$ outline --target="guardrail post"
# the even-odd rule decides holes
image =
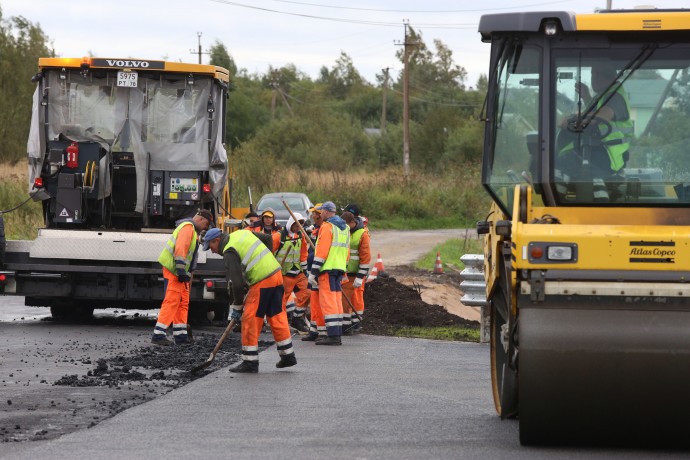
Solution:
[[[480,343],[488,343],[490,338],[489,323],[489,317],[490,313],[486,296],[486,285],[483,271],[484,259],[483,254],[465,254],[460,258],[466,268],[460,274],[462,280],[460,284],[460,287],[464,294],[460,301],[466,306],[481,306],[480,331]]]

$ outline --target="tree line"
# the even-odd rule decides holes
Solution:
[[[288,167],[327,170],[347,168],[383,168],[402,164],[402,71],[394,75],[384,68],[371,83],[364,79],[347,53],[342,52],[332,65],[324,65],[316,78],[311,78],[292,64],[281,67],[269,67],[266,72],[251,74],[236,64],[230,52],[221,41],[216,41],[211,48],[210,62],[230,70],[231,80],[228,104],[226,141],[238,166],[252,176],[263,174],[267,163],[283,168]],[[452,164],[480,161],[483,125],[478,120],[486,88],[486,79],[483,75],[473,88],[468,88],[465,69],[455,62],[452,51],[438,39],[429,48],[419,33],[410,28],[410,40],[419,44],[411,50],[409,61],[410,115],[410,146],[412,167],[429,172],[442,172]],[[34,85],[30,77],[36,73],[38,58],[54,56],[60,51],[51,49],[49,38],[39,26],[22,17],[3,17],[0,9],[0,93],[4,107],[0,114],[0,162],[16,162],[25,158]],[[402,60],[402,51],[398,51],[398,58]]]

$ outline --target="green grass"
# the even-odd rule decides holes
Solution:
[[[435,268],[437,254],[439,251],[444,271],[451,266],[458,270],[462,270],[465,266],[460,261],[460,257],[465,254],[482,254],[483,252],[481,239],[468,237],[465,239],[453,238],[436,246],[422,258],[415,263],[415,267],[431,271]]]
[[[394,216],[386,218],[378,218],[370,220],[369,227],[373,230],[408,230],[431,229],[442,229],[465,228],[469,226],[475,226],[474,221],[470,222],[468,220],[453,216],[451,217],[415,218]]]
[[[480,334],[479,329],[473,329],[458,327],[447,326],[445,327],[406,327],[393,330],[394,336],[403,337],[409,337],[422,338],[436,340],[475,342],[479,342]]]
[[[26,204],[11,212],[3,214],[6,238],[14,240],[21,239],[35,239],[37,235],[37,229],[43,226],[42,211],[40,202],[36,202],[29,200]],[[21,203],[28,198],[27,186],[25,182],[13,177],[4,177],[0,182],[0,211],[7,210]]]

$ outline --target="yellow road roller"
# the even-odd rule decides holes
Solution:
[[[487,301],[490,311],[491,372],[495,407],[501,418],[518,418],[521,444],[688,445],[690,436],[690,10],[637,9],[600,11],[592,14],[561,12],[533,12],[483,15],[478,28],[483,41],[491,44],[489,86],[483,117],[485,124],[482,183],[494,202],[485,219],[476,225],[483,237]]]

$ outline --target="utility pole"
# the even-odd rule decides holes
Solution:
[[[276,104],[277,96],[277,91],[276,87],[277,85],[274,80],[274,82],[272,82],[272,86],[273,92],[272,91],[271,110],[271,118],[274,119],[275,117]]]
[[[198,63],[202,65],[202,54],[210,54],[210,52],[208,51],[202,51],[201,39],[202,33],[203,32],[197,32],[198,40],[198,51],[192,50],[194,49],[190,49],[190,53],[193,54],[198,54]]]
[[[403,173],[405,178],[409,177],[410,170],[409,131],[409,63],[410,47],[416,44],[408,41],[408,27],[409,23],[405,22],[404,54],[403,55],[404,66],[403,77]]]
[[[607,0],[607,5],[606,9],[609,10],[613,9],[612,8],[612,0]]]
[[[383,91],[382,112],[380,125],[380,129],[383,134],[386,130],[387,110],[387,89],[389,74],[389,68],[383,69],[384,74]]]

